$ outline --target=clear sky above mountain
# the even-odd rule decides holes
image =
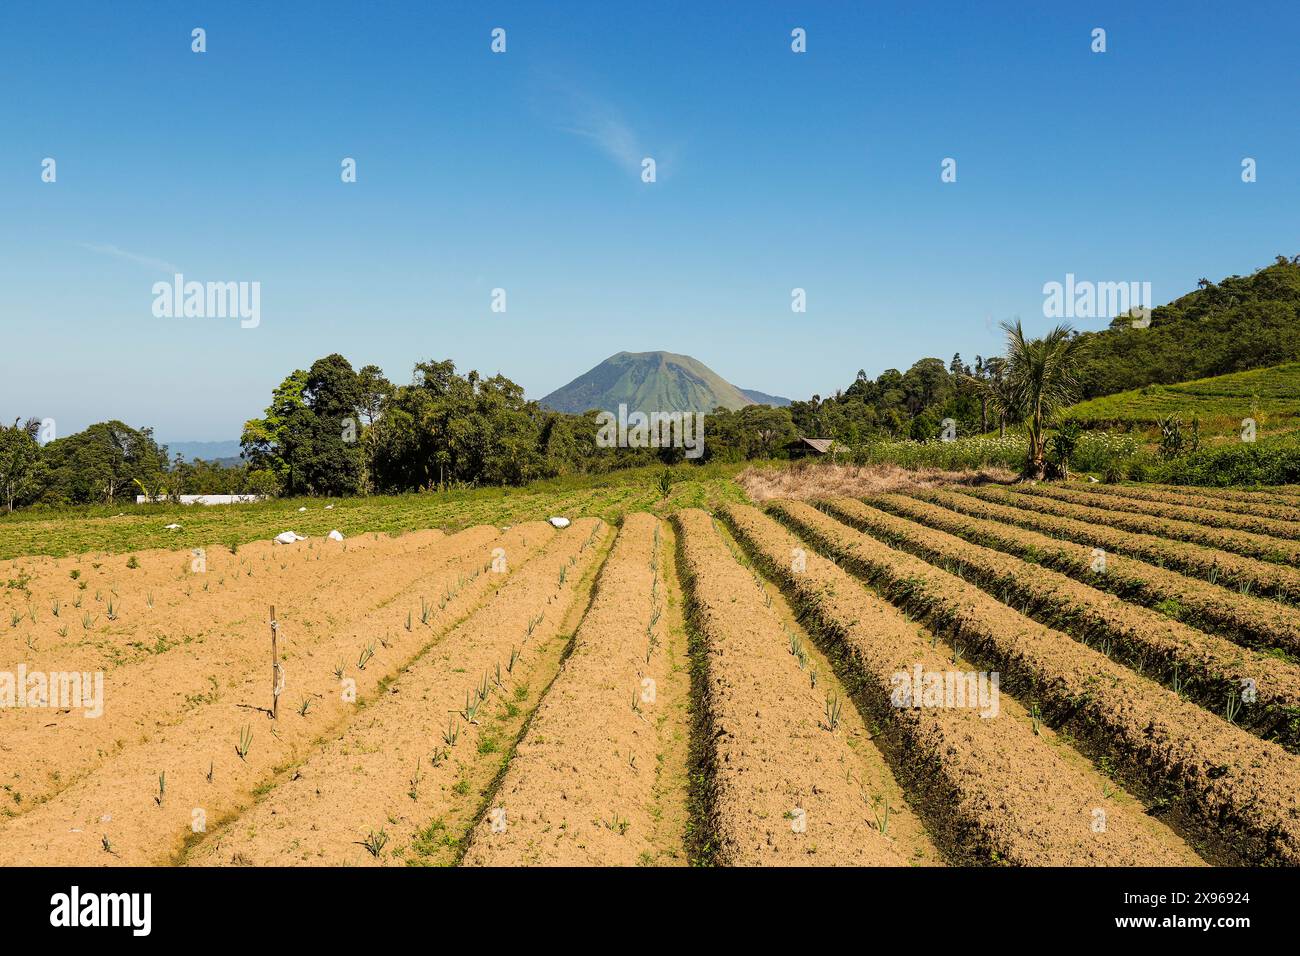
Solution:
[[[1032,333],[1044,329],[1042,284],[1074,275],[1098,281],[1150,281],[1158,303],[1194,288],[1197,279],[1250,271],[1299,250],[1300,128],[1293,120],[1300,9],[1294,2],[1250,4],[692,3],[176,3],[155,4],[55,3],[7,6],[0,35],[0,415],[54,417],[62,434],[107,417],[155,427],[162,440],[233,438],[287,373],[335,350],[405,382],[416,359],[452,357],[459,367],[506,373],[537,399],[617,351],[669,350],[697,357],[730,382],[799,399],[847,385],[858,369],[905,368],[921,356],[997,352],[997,322],[1019,314]],[[261,321],[154,317],[152,284],[177,272],[194,281],[260,281]],[[790,30],[806,28],[808,53],[792,54]],[[357,159],[357,183],[340,182],[342,158]],[[192,28],[207,29],[207,53],[191,53]],[[1107,30],[1107,53],[1090,52],[1092,28]],[[957,182],[940,183],[943,158],[958,160]],[[1242,158],[1257,159],[1258,182],[1241,182]],[[489,50],[494,27],[507,30],[507,53]],[[790,311],[792,288],[806,289],[807,312]],[[657,182],[641,182],[641,159],[656,159]],[[57,159],[57,182],[41,182],[43,158]],[[507,290],[507,312],[490,310],[495,288]]]

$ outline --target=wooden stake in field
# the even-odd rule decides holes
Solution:
[[[278,719],[278,700],[281,689],[279,684],[280,668],[278,657],[278,622],[276,618],[276,610],[274,604],[270,608],[271,644],[273,671],[272,676],[273,699],[271,715],[273,719]]]

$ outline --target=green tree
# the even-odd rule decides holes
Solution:
[[[92,425],[83,431],[51,442],[43,450],[42,455],[47,467],[47,484],[42,494],[50,501],[73,503],[110,502],[133,499],[137,485],[153,490],[161,488],[166,478],[168,463],[166,449],[155,443],[151,428],[133,429],[121,422],[116,420]]]
[[[981,431],[987,431],[987,417],[990,410],[998,417],[999,437],[1005,437],[1007,423],[1021,420],[1023,414],[1018,404],[1018,396],[1007,373],[1007,363],[1004,358],[994,356],[983,363],[980,376],[968,379],[977,390],[981,406]]]
[[[373,471],[377,485],[384,488],[442,488],[460,484],[517,484],[560,472],[555,456],[583,446],[585,430],[557,425],[554,414],[525,399],[522,387],[501,375],[484,378],[474,371],[458,376],[451,361],[416,363],[412,384],[395,389],[377,423]]]
[[[359,411],[363,430],[361,438],[363,465],[362,485],[366,492],[374,491],[374,478],[375,462],[380,434],[376,425],[383,414],[395,390],[393,385],[383,374],[382,369],[375,365],[366,365],[357,374],[360,392]]]
[[[929,408],[946,400],[951,390],[951,376],[939,358],[924,358],[919,360],[903,375],[901,385],[904,393],[907,410],[913,416],[919,415]]]
[[[12,513],[16,503],[20,504],[35,496],[40,487],[41,449],[36,440],[40,425],[36,419],[31,418],[21,427],[17,418],[12,426],[0,427],[0,493],[3,497],[6,511]]]
[[[1010,403],[1023,411],[1026,420],[1029,444],[1025,470],[1026,477],[1043,479],[1046,467],[1046,429],[1055,414],[1074,401],[1079,389],[1077,376],[1082,342],[1067,324],[1059,324],[1040,339],[1026,339],[1021,324],[1018,319],[1014,324],[1001,323],[1007,335],[1006,376],[1008,382]]]
[[[307,386],[307,371],[296,370],[284,379],[273,392],[271,404],[266,410],[264,418],[250,420],[245,423],[241,438],[241,446],[250,469],[273,475],[280,488],[290,490],[295,486],[291,463],[285,455],[288,422],[295,410],[306,407],[303,394]]]
[[[305,409],[296,410],[289,420],[290,438],[295,457],[293,461],[296,479],[301,489],[309,494],[352,495],[362,490],[364,480],[362,404],[364,398],[361,379],[346,358],[336,353],[317,360],[308,371],[303,396]]]
[[[275,389],[264,418],[246,421],[240,441],[251,471],[274,473],[282,489],[289,494],[349,495],[362,490],[365,471],[362,444],[364,425],[362,412],[366,397],[361,379],[343,355],[333,354],[316,361],[308,371],[296,370]]]

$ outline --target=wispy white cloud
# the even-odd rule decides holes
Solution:
[[[182,271],[179,267],[167,261],[153,257],[140,255],[110,244],[78,243],[82,248],[98,254],[114,257],[169,274],[174,274]]]
[[[643,159],[650,156],[656,160],[658,176],[663,177],[666,151],[648,142],[615,104],[573,82],[557,78],[552,73],[533,89],[543,94],[535,99],[536,108],[544,120],[553,124],[560,130],[588,141],[621,169],[639,176]]]
[[[642,146],[637,134],[620,114],[608,104],[588,99],[561,122],[560,129],[589,140],[619,166],[631,171],[639,171],[642,160],[649,154]]]

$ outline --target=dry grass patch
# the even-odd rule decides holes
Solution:
[[[973,486],[988,484],[1011,484],[1017,479],[1014,473],[1003,468],[987,467],[972,471],[947,471],[931,468],[911,470],[892,465],[858,466],[816,462],[804,462],[785,467],[750,467],[737,476],[737,480],[752,500],[759,503],[774,498],[804,500],[836,496],[859,497],[875,494],[954,485]]]

